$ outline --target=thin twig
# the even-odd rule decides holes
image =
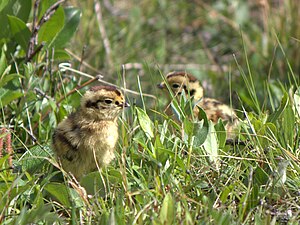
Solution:
[[[97,80],[102,76],[100,75],[98,76],[96,76],[89,80],[83,84],[73,89],[65,95],[60,98],[56,103],[56,104],[58,107],[60,103],[69,96],[86,86],[93,82]],[[42,114],[41,121],[42,121],[47,117],[52,110],[53,109],[49,109],[43,116]],[[33,129],[34,130],[38,127],[38,123],[36,123]]]
[[[49,96],[44,92],[40,89],[36,87],[35,86],[34,90],[36,93],[37,94],[41,96],[43,98],[45,98],[49,100],[50,99],[52,98]]]
[[[159,69],[160,67],[163,71],[180,70],[200,70],[205,71],[210,70],[208,71],[219,72],[220,70],[220,66],[222,71],[227,72],[229,71],[229,67],[225,65],[214,65],[190,63],[188,64],[167,64],[159,65]],[[69,55],[75,59],[79,62],[81,62],[82,61],[82,65],[83,65],[94,72],[98,73],[102,73],[98,69],[92,66],[85,61],[80,60],[82,59],[70,50],[69,49],[65,49]],[[123,64],[126,71],[127,70],[135,70],[133,69],[139,70],[143,70],[144,67],[142,63],[133,62],[131,63],[127,63]],[[149,64],[149,67],[153,68],[157,68],[158,64]]]
[[[60,63],[58,66],[60,71],[64,72],[66,71],[70,71],[82,76],[84,76],[91,79],[95,77],[91,75],[81,71],[74,69],[70,67],[72,65],[69,63]],[[100,77],[104,77],[100,74],[97,74],[102,76]]]
[[[25,60],[26,62],[30,61],[29,58],[31,58],[32,51],[33,53],[34,51],[34,47],[36,43],[36,35],[33,34],[33,32],[35,29],[37,17],[37,13],[40,2],[40,0],[36,0],[34,5],[33,12],[33,17],[32,28],[32,32],[30,40],[29,39],[28,47]]]
[[[55,3],[47,10],[38,23],[36,23],[36,18],[37,12],[40,2],[40,0],[36,0],[35,4],[34,5],[33,20],[32,27],[32,31],[28,47],[26,55],[25,62],[29,62],[37,53],[39,51],[40,51],[43,46],[43,44],[42,44],[37,48],[39,49],[34,50],[34,48],[37,43],[37,38],[38,32],[43,24],[49,20],[56,11],[60,5],[60,4],[64,2],[66,0],[60,0]]]
[[[45,42],[42,42],[36,49],[32,51],[32,52],[28,57],[27,59],[26,57],[26,62],[27,62],[31,61],[34,56],[39,52],[40,52],[43,47],[45,46]]]
[[[99,70],[88,63],[85,61],[81,59],[83,58],[78,56],[69,49],[66,48],[65,50],[71,57],[75,59],[83,65],[94,72],[99,73],[101,72]]]
[[[83,84],[73,89],[65,95],[59,99],[56,103],[57,106],[67,97],[71,95],[79,90],[95,81],[112,86],[113,86],[129,93],[137,95],[141,95],[141,93],[127,89],[128,88],[123,88],[106,81],[100,79],[103,77],[103,76],[99,74],[94,77],[90,75],[80,71],[72,69],[73,68],[68,67],[63,64],[60,64],[59,67],[60,69],[65,71],[68,70],[76,73],[89,78],[92,78]],[[50,109],[41,117],[41,121],[42,121],[48,116],[51,111],[51,109]],[[146,97],[150,97],[154,99],[157,99],[157,97],[153,95],[142,93],[142,95]],[[34,130],[38,127],[38,123],[34,126],[33,130]]]
[[[106,84],[112,86],[113,86],[127,92],[136,95],[140,95],[140,93],[126,88],[120,87],[116,85],[109,82],[105,81],[101,79],[103,76],[100,74],[98,74],[98,81],[101,83]],[[95,77],[91,75],[74,69],[69,67],[62,63],[59,66],[60,69],[65,71],[66,70],[73,72],[86,77],[93,79]],[[157,99],[157,97],[153,95],[149,94],[142,93],[143,96],[148,97],[155,99]],[[100,79],[99,78],[100,75]]]
[[[102,15],[101,9],[101,5],[99,1],[98,0],[94,0],[94,7],[96,15],[96,16],[98,23],[99,30],[103,41],[103,46],[104,44],[105,51],[107,55],[107,61],[110,68],[112,68],[113,64],[113,61],[111,55],[111,48],[110,44],[105,28]]]
[[[40,28],[43,24],[49,20],[56,11],[60,5],[61,4],[66,0],[60,0],[55,3],[49,8],[47,10],[40,20],[36,27],[35,28],[34,32],[38,32]]]
[[[56,103],[57,105],[59,104],[67,97],[71,95],[84,87],[95,81],[100,79],[103,76],[99,75],[98,75],[82,84],[83,85],[77,86],[77,87],[73,89],[65,95],[59,99]]]
[[[121,87],[118,86],[106,81],[99,79],[98,81],[101,83],[106,84],[112,86],[113,86],[127,92],[135,95],[139,95],[140,96],[141,94],[139,92],[133,91],[132,90]],[[149,97],[155,99],[157,99],[157,97],[153,95],[144,93],[142,93],[142,96]]]
[[[37,141],[37,139],[34,135],[33,132],[29,131],[27,128],[22,125],[20,126],[23,130],[24,128],[24,130],[30,137],[33,142],[33,145],[35,145]]]

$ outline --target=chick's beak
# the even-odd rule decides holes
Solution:
[[[161,89],[165,88],[165,86],[164,82],[157,84],[157,86],[160,90]]]
[[[123,108],[130,107],[130,104],[126,102],[124,102],[122,106]]]

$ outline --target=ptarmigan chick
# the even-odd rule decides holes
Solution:
[[[53,145],[56,155],[65,171],[70,172],[77,178],[81,178],[85,174],[97,170],[97,168],[108,165],[114,158],[114,149],[118,139],[118,117],[124,108],[129,106],[129,104],[125,102],[124,97],[121,92],[112,86],[96,86],[91,88],[83,95],[79,109],[75,112],[71,114],[65,119],[59,123],[53,134]]]
[[[227,122],[225,127],[227,132],[228,137],[234,137],[233,131],[237,126],[239,122],[237,117],[233,109],[225,104],[215,99],[202,97],[204,93],[203,88],[198,80],[192,75],[188,73],[184,72],[172,72],[166,75],[166,80],[169,85],[175,96],[180,96],[183,90],[187,96],[193,97],[193,103],[201,107],[206,113],[208,119],[215,123],[221,118],[222,120]],[[157,86],[161,89],[167,90],[167,87],[164,81]],[[193,112],[196,118],[197,118],[199,111],[198,107],[194,107]]]

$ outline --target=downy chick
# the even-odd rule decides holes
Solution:
[[[85,174],[97,170],[97,168],[108,165],[114,158],[114,151],[118,138],[118,117],[124,108],[130,106],[125,101],[124,97],[121,92],[112,86],[96,86],[91,88],[82,96],[80,108],[77,111],[71,114],[65,119],[59,123],[53,134],[53,145],[55,153],[65,171],[70,172],[77,178],[81,178]]]
[[[215,123],[220,119],[227,122],[225,127],[227,132],[227,137],[232,137],[234,136],[233,132],[237,126],[239,122],[237,117],[233,109],[227,105],[215,99],[203,97],[204,93],[203,88],[198,80],[192,75],[188,73],[184,72],[172,72],[166,75],[166,80],[169,85],[175,96],[180,96],[183,90],[187,96],[193,97],[193,103],[201,107],[206,113],[208,119]],[[167,87],[164,81],[157,85],[161,89],[167,90]],[[198,107],[194,107],[193,112],[197,119],[199,111]]]

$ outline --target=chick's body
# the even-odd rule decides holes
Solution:
[[[204,110],[206,114],[208,119],[215,123],[217,123],[220,118],[227,123],[225,127],[229,137],[235,136],[232,133],[235,128],[237,127],[238,123],[238,119],[233,109],[227,105],[215,99],[203,97],[204,93],[203,88],[198,80],[192,75],[185,72],[172,72],[166,75],[166,79],[172,91],[178,98],[181,94],[184,89],[185,94],[193,98],[193,102],[195,106],[193,110],[193,113],[196,118],[198,117],[199,109],[196,105],[200,107]],[[157,86],[162,89],[167,89],[165,82],[163,82]],[[167,110],[167,113],[170,112],[170,110]]]
[[[210,120],[214,123],[217,123],[219,119],[220,119],[226,122],[225,128],[227,132],[227,136],[230,137],[234,137],[234,131],[238,125],[239,122],[237,117],[233,109],[227,105],[215,99],[209,98],[203,98],[197,105],[201,107],[205,112],[207,116],[208,120]],[[195,117],[197,117],[199,112],[199,111],[198,107],[195,107],[193,111]]]
[[[79,178],[86,173],[97,170],[97,167],[107,166],[114,158],[114,149],[118,139],[118,125],[117,120],[119,115],[123,108],[129,106],[124,100],[123,95],[116,88],[109,86],[96,86],[87,91],[82,98],[80,108],[75,112],[70,115],[58,125],[53,135],[53,142],[54,150],[65,171],[70,172],[76,177]]]

